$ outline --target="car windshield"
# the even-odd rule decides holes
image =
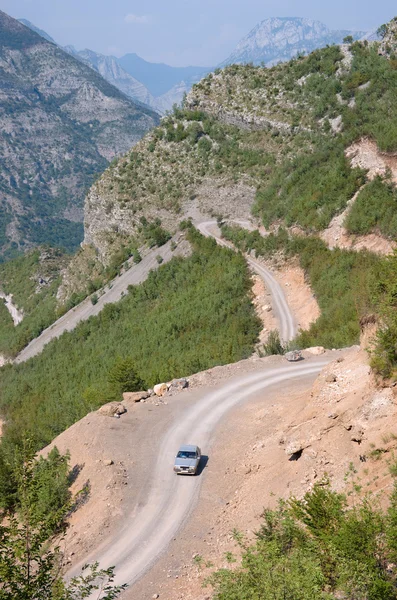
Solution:
[[[192,459],[196,458],[196,454],[195,452],[187,451],[179,451],[177,457],[178,458],[188,459]]]

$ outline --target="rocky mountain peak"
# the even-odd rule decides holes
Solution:
[[[260,23],[245,37],[241,40],[234,51],[222,66],[234,63],[245,63],[252,62],[256,64],[263,62],[271,65],[291,58],[299,52],[309,53],[315,49],[332,43],[341,43],[346,35],[352,35],[356,39],[361,38],[366,32],[353,32],[345,30],[337,31],[331,31],[323,23],[314,20],[294,17],[277,17],[264,20]]]

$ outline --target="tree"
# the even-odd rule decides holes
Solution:
[[[382,24],[377,30],[377,35],[382,39],[384,39],[388,31],[388,27],[387,24]]]
[[[124,358],[117,358],[108,375],[108,380],[110,384],[112,384],[115,394],[120,394],[124,392],[129,392],[138,391],[144,387],[145,385],[142,379],[136,374],[134,362],[130,357]]]
[[[97,563],[84,567],[84,574],[75,578],[67,585],[62,579],[62,555],[58,546],[51,550],[49,542],[49,534],[59,522],[64,513],[65,506],[45,517],[37,507],[38,490],[37,463],[33,458],[28,458],[21,466],[18,476],[20,507],[17,514],[8,515],[0,524],[0,600],[78,600],[89,597],[91,593],[98,591],[97,599],[114,600],[126,586],[114,586],[114,568],[99,569]]]
[[[346,44],[352,44],[354,40],[353,36],[351,35],[346,36],[343,40],[343,43]]]

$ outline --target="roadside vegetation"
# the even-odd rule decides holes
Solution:
[[[240,600],[244,598],[270,598],[274,600],[333,600],[338,597],[360,600],[395,600],[397,596],[395,583],[396,575],[397,549],[396,531],[397,521],[397,487],[395,483],[389,499],[389,509],[383,510],[374,497],[362,495],[357,484],[352,484],[353,503],[344,495],[333,491],[328,480],[317,483],[302,499],[292,498],[286,501],[280,501],[276,510],[265,510],[262,516],[262,524],[253,543],[247,542],[242,534],[234,533],[242,557],[236,565],[216,571],[206,582],[214,589],[214,600]],[[229,553],[228,558],[230,563],[238,561]]]
[[[250,356],[258,337],[260,324],[251,301],[251,280],[244,258],[228,249],[218,247],[213,240],[205,238],[189,226],[188,237],[193,246],[193,255],[186,259],[176,258],[149,275],[148,279],[139,286],[131,287],[126,297],[116,304],[107,305],[100,314],[77,326],[75,330],[50,343],[40,355],[21,365],[7,366],[0,370],[0,410],[6,421],[0,452],[12,452],[13,447],[21,445],[25,437],[31,439],[35,449],[43,447],[73,423],[109,400],[120,397],[126,377],[136,377],[136,387],[150,387],[156,383],[187,375],[221,364],[231,363]]]
[[[127,585],[114,586],[114,568],[100,569],[97,563],[84,567],[84,575],[75,577],[68,582],[63,579],[65,563],[59,544],[65,527],[65,518],[68,512],[73,509],[73,502],[68,489],[72,479],[73,472],[69,471],[68,456],[61,456],[55,447],[47,458],[34,459],[31,449],[27,445],[14,456],[12,476],[9,486],[13,488],[13,493],[7,495],[8,505],[4,508],[4,490],[0,488],[0,600],[81,600],[95,594],[103,600],[114,600]],[[4,465],[0,460],[0,473]]]

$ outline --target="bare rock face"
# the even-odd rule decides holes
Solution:
[[[118,416],[127,412],[127,410],[123,404],[116,402],[109,402],[98,409],[98,411],[101,415],[106,416],[113,417],[117,415]]]
[[[328,44],[340,44],[347,35],[351,35],[356,39],[362,38],[366,32],[360,31],[356,32],[346,31],[331,31],[322,22],[299,18],[270,18],[259,23],[246,37],[241,40],[232,54],[222,65],[254,63],[259,65],[263,62],[268,65],[288,60],[300,52],[309,53]]]

